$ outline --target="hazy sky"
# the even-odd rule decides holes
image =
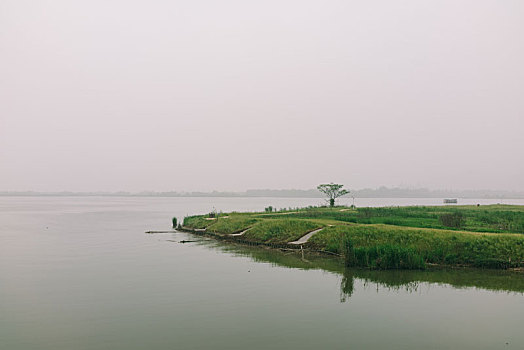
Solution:
[[[197,1],[110,1],[46,1],[0,0],[0,190],[78,191],[111,190],[242,190],[250,188],[312,188],[322,182],[341,182],[352,188],[387,186],[418,186],[453,189],[524,189],[524,0],[377,1]]]

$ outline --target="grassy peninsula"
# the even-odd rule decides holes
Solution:
[[[262,244],[282,248],[299,248],[330,253],[344,257],[346,265],[379,269],[422,269],[431,264],[504,269],[524,267],[524,206],[500,205],[485,206],[383,207],[378,208],[314,207],[273,211],[267,207],[265,212],[251,213],[214,213],[185,217],[181,228],[188,230],[242,243]],[[305,241],[303,237],[311,232],[315,233]]]

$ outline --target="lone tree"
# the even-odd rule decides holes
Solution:
[[[331,184],[322,184],[318,186],[317,187],[318,190],[323,193],[327,196],[329,201],[330,207],[334,207],[336,198],[337,198],[350,193],[350,191],[343,189],[343,185],[339,184],[329,183]]]

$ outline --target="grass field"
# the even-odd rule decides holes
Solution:
[[[245,238],[249,240],[262,242],[281,243],[290,242],[298,239],[309,232],[322,227],[322,224],[305,220],[284,218],[282,219],[268,219],[264,220],[257,225],[255,225],[245,233]]]
[[[367,267],[377,269],[423,269],[429,264],[470,266],[501,269],[524,266],[524,206],[492,205],[486,206],[395,207],[377,208],[314,207],[270,213],[232,213],[218,215],[218,218],[211,218],[207,215],[185,217],[183,226],[192,229],[203,229],[221,235],[227,235],[247,230],[241,239],[261,243],[284,243],[294,241],[307,233],[320,228],[325,228],[314,235],[304,246],[311,249],[320,250],[343,255],[348,266]]]

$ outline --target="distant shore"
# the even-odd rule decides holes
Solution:
[[[285,198],[322,198],[322,195],[315,189],[305,190],[291,189],[283,190],[261,189],[250,190],[237,192],[225,191],[216,191],[204,192],[194,191],[190,192],[186,191],[148,191],[134,192],[118,191],[110,192],[98,191],[86,192],[64,191],[45,192],[33,191],[0,191],[0,196],[91,196],[130,197],[228,197],[251,198],[262,197]],[[358,198],[452,198],[475,199],[524,199],[524,192],[520,191],[488,190],[464,190],[460,191],[440,190],[431,190],[423,188],[414,189],[412,188],[391,188],[381,187],[376,189],[369,189],[351,190],[350,194],[344,197],[345,199]]]

